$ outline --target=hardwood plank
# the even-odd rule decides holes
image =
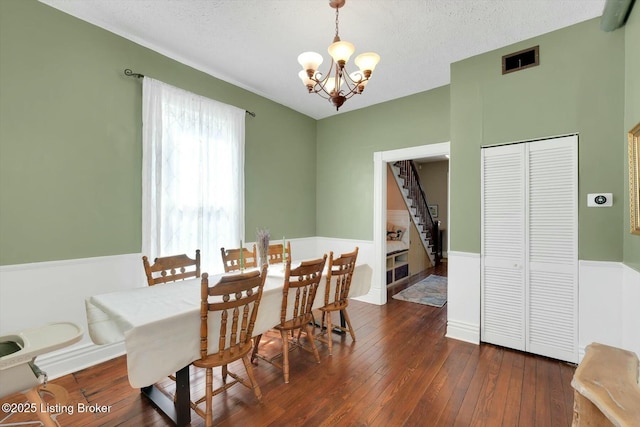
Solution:
[[[504,350],[496,347],[496,355],[491,359],[479,393],[480,395],[471,418],[471,425],[485,425],[488,423],[494,422],[497,417],[493,412],[496,406],[504,404],[504,401],[495,399],[495,391],[497,387],[497,382],[503,360]],[[496,424],[487,424],[490,425],[498,425]]]
[[[503,348],[503,354],[501,363],[498,370],[494,387],[493,394],[490,405],[488,406],[486,415],[483,421],[484,425],[502,425],[505,408],[509,394],[513,392],[509,387],[509,382],[513,366],[514,352]]]
[[[394,381],[389,383],[383,392],[384,398],[377,401],[375,407],[370,410],[365,422],[369,425],[389,425],[395,422],[403,422],[408,417],[424,392],[424,382],[430,383],[433,377],[445,362],[448,352],[442,348],[445,344],[441,342],[432,347],[430,352],[422,352],[423,356],[413,360],[417,364],[412,364],[405,367],[399,366],[394,369],[398,374]]]
[[[447,426],[455,424],[455,421],[469,388],[469,385],[476,371],[480,358],[480,350],[481,346],[474,346],[472,353],[471,353],[462,373],[457,382],[450,398],[447,402],[439,417],[434,424]]]
[[[538,383],[536,387],[542,387],[547,391],[544,393],[536,393],[535,398],[535,421],[537,426],[551,426],[551,415],[550,408],[551,404],[549,395],[550,391],[549,376],[550,378],[550,367],[548,363],[544,363],[544,360],[536,360],[536,382]]]
[[[571,425],[573,418],[573,412],[574,390],[571,383],[577,365],[569,363],[564,363],[561,370],[561,376],[560,381],[562,385],[563,393],[562,392],[565,402],[565,406],[566,412],[565,414],[567,420],[561,424],[567,425]]]
[[[454,393],[459,380],[472,352],[474,346],[466,343],[447,343],[451,348],[446,361],[423,393],[407,420],[406,425],[420,425],[427,420],[438,420],[442,414],[445,408],[447,403]]]
[[[565,425],[567,409],[565,406],[565,400],[563,394],[564,392],[562,384],[562,378],[561,374],[562,366],[560,362],[556,362],[550,366],[548,380],[549,393],[544,393],[549,396],[550,406],[550,421],[551,425]]]
[[[489,368],[497,358],[501,356],[494,346],[487,345],[480,347],[480,357],[479,361],[469,385],[463,401],[456,417],[455,422],[459,425],[471,425],[472,420],[476,405],[481,404],[484,397],[481,393],[485,379],[488,374]]]
[[[536,358],[525,354],[524,359],[523,383],[519,419],[519,425],[528,425],[532,426],[536,425],[536,415],[535,411],[536,407],[536,398],[538,393],[538,389],[536,368]]]
[[[505,378],[506,382],[505,386],[507,394],[506,393],[505,404],[503,410],[503,415],[502,424],[508,426],[514,426],[519,425],[519,418],[521,402],[523,395],[522,391],[524,376],[524,360],[518,352],[511,350],[507,352],[506,357],[511,363],[509,378]]]

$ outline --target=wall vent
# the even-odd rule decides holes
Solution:
[[[506,55],[502,56],[502,74],[506,74],[539,65],[539,45],[534,47],[530,48]]]

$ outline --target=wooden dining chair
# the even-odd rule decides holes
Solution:
[[[280,323],[273,328],[281,333],[281,352],[270,357],[259,353],[261,335],[255,336],[252,357],[252,362],[259,358],[283,370],[284,383],[289,383],[289,352],[297,347],[314,354],[317,364],[321,362],[315,342],[312,309],[327,257],[326,253],[322,258],[310,261],[304,261],[297,267],[291,270],[291,260],[287,259],[285,266],[285,276],[282,297]],[[297,339],[293,339],[294,331],[300,331],[305,330],[310,347],[304,346],[301,342],[300,332],[297,336]],[[282,364],[277,360],[282,357]]]
[[[155,258],[153,266],[149,264],[149,259],[145,256],[142,257],[144,267],[149,287],[161,283],[173,282],[190,278],[200,278],[200,249],[196,251],[195,259],[190,258],[185,254]]]
[[[357,246],[353,252],[344,254],[334,260],[332,251],[330,254],[326,277],[325,297],[324,306],[319,309],[322,313],[321,332],[318,337],[318,340],[327,344],[329,351],[329,355],[332,355],[332,332],[334,328],[344,332],[349,332],[354,342],[356,338],[347,310],[349,299],[349,292],[358,252],[359,248]],[[339,312],[345,321],[345,325],[334,326],[330,315],[334,312]]]
[[[286,249],[285,253],[286,259],[291,259],[291,251],[290,242],[286,242],[286,247],[282,243],[269,245],[267,255],[269,264],[276,264],[284,262],[283,255],[283,247],[285,247]]]
[[[230,249],[221,248],[221,254],[225,272],[230,272],[239,271],[243,268],[253,268],[257,267],[258,261],[256,249],[256,245],[254,244],[251,251],[245,247],[244,248]]]
[[[193,410],[205,419],[205,426],[213,426],[212,397],[239,383],[253,390],[255,397],[262,403],[262,394],[253,372],[250,360],[252,348],[252,334],[262,295],[267,271],[267,267],[263,266],[262,270],[223,276],[214,286],[209,286],[208,273],[203,273],[201,282],[200,335],[200,358],[192,363],[195,367],[205,369],[206,373],[205,395],[191,404]],[[227,365],[238,360],[242,360],[248,378],[244,378],[230,371]],[[213,381],[213,371],[215,367],[222,367],[222,386],[214,388]],[[209,331],[209,325],[219,328],[218,334]],[[210,334],[216,336],[216,340],[210,343],[209,338]],[[198,405],[205,403],[205,411]],[[227,382],[228,375],[232,378],[232,382]]]

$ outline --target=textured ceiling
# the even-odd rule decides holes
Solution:
[[[325,99],[307,93],[297,75],[300,69],[296,59],[299,53],[310,50],[323,54],[325,61],[319,71],[324,71],[330,61],[325,49],[332,41],[335,30],[335,11],[329,7],[327,0],[39,0],[46,4],[115,33],[176,60],[317,119],[361,108],[445,85],[450,82],[449,66],[453,62],[602,15],[605,0],[349,0],[340,11],[340,37],[355,44],[355,55],[368,51],[376,52],[382,57],[365,92],[347,101],[338,113]],[[123,70],[131,64],[122,64]],[[141,74],[148,70],[137,69]]]

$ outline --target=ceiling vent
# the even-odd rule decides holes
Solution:
[[[530,48],[506,55],[502,56],[502,74],[506,74],[539,65],[539,45],[534,47]]]

